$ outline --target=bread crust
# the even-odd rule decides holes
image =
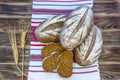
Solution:
[[[64,24],[64,27],[61,33],[60,37],[60,41],[62,45],[64,48],[69,48],[67,49],[71,48],[74,48],[81,44],[85,39],[90,31],[91,29],[93,17],[93,12],[91,8],[87,7],[78,7],[78,8],[74,10],[74,11],[69,14]]]
[[[37,40],[44,43],[55,42],[59,42],[59,39],[60,33],[64,24],[64,22],[66,18],[66,16],[62,15],[58,15],[60,16],[54,16],[51,18],[47,20],[38,26],[35,31],[35,36]]]
[[[58,56],[65,50],[60,43],[51,43],[53,44],[49,44],[44,47],[43,48],[41,52],[42,57],[44,58],[43,63],[42,65],[44,70],[47,72],[51,72],[57,68],[58,60]]]
[[[86,66],[90,65],[94,63],[98,60],[99,57],[102,52],[102,44],[103,46],[102,34],[100,30],[97,26],[93,25],[92,29],[88,36],[85,40],[84,43],[83,43],[74,49],[74,59],[78,64],[82,66]]]
[[[57,68],[57,64],[58,60],[57,62],[58,54],[59,56],[61,52],[59,51],[54,51],[53,54],[52,54],[45,58],[42,65],[44,70],[48,72],[51,72]]]
[[[58,60],[58,64],[57,71],[60,76],[66,78],[70,77],[72,74],[72,69],[73,57],[73,53],[71,51],[67,50],[63,52],[62,52],[59,57]]]

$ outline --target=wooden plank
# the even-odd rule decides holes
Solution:
[[[13,62],[14,64],[13,52],[11,47],[10,46],[8,47],[4,46],[3,48],[0,48],[0,63],[9,63]],[[25,62],[29,62],[29,55],[30,57],[29,53],[30,55],[30,50],[29,49],[25,49]],[[22,53],[20,47],[19,50],[19,62],[23,61],[20,59],[22,59],[21,56],[22,58]]]
[[[99,60],[102,64],[102,61],[105,65],[106,64],[108,63],[104,63],[104,61],[107,62],[108,60],[109,63],[107,64],[110,64],[110,62],[113,63],[111,61],[118,63],[120,62],[120,57],[119,59],[120,53],[120,47],[109,47],[111,48],[105,47],[107,48],[103,47],[104,48],[106,49],[103,49],[103,52],[100,57]]]
[[[100,73],[101,77],[101,80],[120,80],[120,76],[119,78],[120,75],[119,72],[107,71],[102,71],[101,69]],[[120,66],[119,64],[118,66]],[[106,68],[107,68],[107,67],[106,66]]]
[[[2,32],[1,34],[0,32],[0,37],[3,37],[1,38],[0,39],[0,46],[10,46],[8,35],[6,32]],[[20,45],[21,43],[20,38],[21,36],[19,35],[21,34],[17,35],[17,44]],[[29,41],[30,37],[29,39],[30,36],[27,36],[26,39],[27,40],[26,43],[27,45],[30,44],[30,39]],[[28,35],[29,35],[29,34],[28,33]]]
[[[22,80],[21,77],[22,76],[20,72],[17,70],[16,66],[10,65],[3,65],[1,66],[0,64],[0,80]],[[27,75],[28,70],[27,71],[26,69],[28,69],[28,66],[29,65],[25,66],[25,72]],[[24,79],[25,80],[27,80],[26,76]],[[21,67],[20,66],[20,68],[21,68]]]
[[[31,15],[6,15],[2,14],[4,15],[0,15],[0,18],[4,18],[8,19],[12,18],[16,19],[17,18],[24,19],[28,18],[31,19]]]
[[[21,18],[16,18],[16,19],[10,18],[9,20],[8,18],[5,19],[4,18],[0,18],[0,32],[4,32],[8,30],[13,30],[14,25],[17,29],[20,30],[20,29],[18,29],[19,28],[19,24],[24,24],[23,22],[24,20],[25,24],[28,24],[29,28],[31,24],[30,22],[32,21],[30,19],[26,19],[26,18],[22,19]],[[17,27],[18,27],[18,28]]]
[[[33,5],[32,4],[32,0],[31,2],[19,2],[19,5],[18,3],[17,5],[18,2],[14,1],[16,2],[1,2],[0,4],[2,4],[14,6],[26,6],[24,5],[29,6]]]
[[[32,6],[29,4],[21,3],[18,5],[4,4],[0,4],[0,13],[2,14],[4,14],[9,15],[7,14],[11,15],[15,15],[26,14],[28,15],[32,13],[31,12]],[[17,2],[16,4],[18,4]],[[21,4],[22,4],[22,5],[21,6]]]
[[[101,28],[101,29],[106,30],[120,29],[120,25],[119,20],[120,22],[120,17],[102,17],[98,16],[100,17],[94,17],[94,24]]]
[[[103,71],[118,72],[120,72],[120,66],[119,68],[120,64],[113,64],[115,65],[111,64],[113,65],[109,64],[105,65],[107,64],[100,64],[100,70]],[[120,73],[118,73],[119,74],[120,76]]]
[[[94,3],[113,3],[114,2],[119,3],[120,1],[120,0],[94,0]]]
[[[0,2],[31,2],[33,0],[0,0]]]
[[[114,14],[112,13],[116,14],[116,13],[120,14],[120,10],[119,7],[120,3],[114,2],[112,3],[96,3],[93,5],[93,9],[94,13],[101,13],[112,14],[110,13]],[[101,0],[101,2],[102,2],[102,1]],[[115,8],[115,9],[114,10],[114,8]]]

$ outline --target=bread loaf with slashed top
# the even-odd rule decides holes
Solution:
[[[60,41],[63,47],[66,48],[74,48],[81,44],[85,39],[90,31],[91,29],[93,17],[93,12],[91,8],[87,7],[79,7],[77,8],[69,14],[66,20],[65,21],[63,29],[60,36]]]
[[[74,59],[78,64],[82,66],[86,66],[90,65],[94,63],[98,60],[99,57],[102,52],[102,47],[103,43],[102,34],[100,30],[97,26],[93,25],[92,29],[88,36],[83,43],[74,49]]]
[[[38,41],[46,43],[53,42],[59,42],[59,37],[64,24],[64,22],[66,18],[66,16],[62,15],[57,15],[59,16],[54,16],[51,18],[50,18],[38,26],[35,31],[35,36]]]

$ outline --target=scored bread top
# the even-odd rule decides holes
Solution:
[[[103,46],[102,34],[100,30],[97,26],[94,25],[92,28],[91,32],[90,33],[83,43],[76,48],[75,48],[74,52],[75,56],[74,58],[77,63],[83,66],[91,65],[92,64],[96,61],[97,61],[100,55],[101,52],[102,54],[102,44]]]
[[[61,30],[63,26],[64,22],[66,18],[66,16],[62,15],[58,15],[60,16],[54,16],[51,18],[50,18],[38,26],[35,31],[35,36],[38,41],[46,43],[51,42],[59,42],[59,38]]]
[[[92,23],[93,17],[93,12],[91,8],[87,7],[79,7],[74,10],[74,11],[69,14],[64,24],[64,26],[62,32],[60,36],[60,40],[63,46],[63,47],[68,48],[74,48],[81,44],[84,40],[90,31]]]

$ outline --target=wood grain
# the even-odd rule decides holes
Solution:
[[[103,46],[103,52],[100,57],[99,59],[100,69],[101,80],[120,80],[120,57],[119,59],[120,53],[120,35],[119,37],[120,31],[120,0],[94,0],[94,8],[93,6],[94,14],[94,23],[102,30],[104,43]],[[14,27],[9,25],[14,24],[15,24],[22,21],[23,19],[26,23],[30,23],[31,19],[32,0],[0,0],[0,80],[21,80],[21,76],[20,72],[16,69],[14,61],[13,56],[12,50],[10,44],[8,40],[7,34],[7,30],[12,30],[13,28]],[[30,36],[30,32],[28,32],[28,37],[27,44],[25,50],[25,71],[27,74],[28,70],[29,60],[30,54],[29,56],[30,46],[29,47],[30,42],[29,38]],[[21,58],[22,56],[20,50],[20,39],[19,41],[20,35],[20,30],[17,29],[17,37],[19,48],[19,54],[20,56],[19,65],[21,68]],[[25,80],[27,80],[26,77]],[[18,3],[19,1],[19,5]]]
[[[21,80],[21,73],[19,72],[18,71],[15,66],[16,65],[12,65],[6,64],[8,65],[0,65],[0,80]],[[25,72],[27,75],[28,69],[27,71],[28,67],[29,66],[25,66]],[[27,80],[27,78],[24,78],[24,80]],[[19,66],[20,68],[22,67],[20,66]]]
[[[0,0],[2,2],[32,2],[32,0]]]

